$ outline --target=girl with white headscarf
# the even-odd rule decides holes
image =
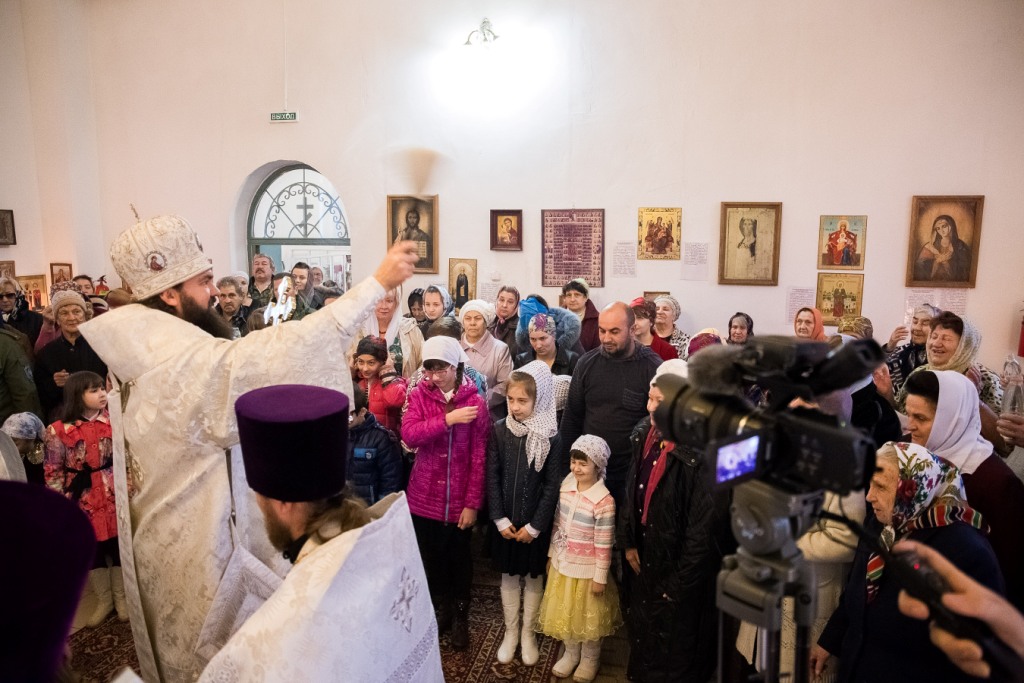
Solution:
[[[441,317],[454,317],[454,301],[446,288],[440,285],[430,285],[423,292],[423,309],[425,317],[418,327],[425,338],[427,335],[427,331],[431,324]]]
[[[497,568],[502,574],[501,592],[506,631],[497,655],[499,662],[507,664],[513,659],[517,644],[521,644],[523,663],[530,667],[536,663],[539,655],[535,632],[538,611],[543,593],[543,582],[550,540],[550,530],[557,501],[560,478],[557,457],[548,456],[561,452],[556,417],[556,401],[552,373],[543,361],[533,361],[512,373],[507,385],[508,417],[494,424],[488,446],[487,471],[489,515],[500,535],[492,535],[492,557]],[[520,636],[519,626],[520,576],[524,579],[525,586]]]
[[[1024,526],[1024,485],[1003,460],[994,453],[993,445],[982,436],[978,394],[975,386],[965,375],[952,371],[918,371],[911,375],[905,385],[908,428],[913,443],[921,445],[959,468],[970,505],[984,515],[992,530],[989,538],[1007,582],[1007,596],[1019,609],[1024,605],[1024,546],[1020,542],[1020,531]]]

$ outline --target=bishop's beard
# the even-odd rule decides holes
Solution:
[[[213,306],[203,307],[191,297],[184,295],[181,299],[181,318],[193,324],[214,337],[230,340],[234,338],[233,329],[217,311]]]

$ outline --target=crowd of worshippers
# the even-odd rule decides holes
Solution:
[[[349,421],[348,474],[353,492],[371,504],[396,491],[405,490],[443,643],[456,650],[467,648],[472,576],[471,535],[483,533],[485,552],[500,574],[505,633],[496,654],[500,663],[538,663],[538,633],[563,641],[564,650],[552,673],[584,682],[596,678],[603,640],[625,623],[630,644],[628,675],[632,681],[709,680],[719,662],[715,584],[723,557],[736,551],[729,520],[730,490],[711,487],[703,451],[669,441],[652,417],[663,396],[655,381],[663,375],[687,376],[687,359],[712,345],[746,345],[754,336],[754,317],[742,311],[722,320],[726,326],[689,333],[677,327],[682,305],[670,294],[597,307],[584,280],[565,283],[556,304],[503,285],[494,301],[468,300],[457,307],[444,287],[388,292],[360,328],[348,359],[355,385]],[[816,407],[867,433],[878,445],[877,468],[866,491],[825,496],[824,509],[859,521],[886,545],[911,539],[938,551],[967,576],[1024,607],[1024,546],[1016,535],[1024,525],[1024,485],[1003,460],[1024,439],[1024,418],[1002,413],[1002,378],[977,361],[982,335],[967,318],[923,304],[885,340],[886,362],[852,387],[817,398]],[[105,365],[77,331],[81,322],[131,300],[126,291],[95,292],[88,276],[56,285],[43,312],[31,311],[17,281],[0,278],[0,352],[3,362],[0,420],[23,456],[27,478],[76,500],[92,522],[100,548],[88,583],[100,600],[88,624],[100,624],[113,611],[126,619],[118,555]],[[900,587],[874,548],[839,523],[819,520],[797,543],[815,565],[818,596],[810,663],[819,680],[966,681],[967,675],[932,649],[927,622],[903,615],[898,604]],[[215,313],[237,339],[276,322],[265,311],[292,302],[276,321],[301,320],[343,294],[319,269],[300,262],[283,274],[267,255],[256,254],[251,271],[220,278]],[[842,318],[836,335],[826,336],[820,311],[804,307],[794,316],[794,339],[838,345],[875,336],[866,317]],[[727,681],[751,673],[759,660],[757,628],[726,618],[723,664]],[[789,605],[783,610],[782,672],[793,672],[796,625]],[[765,400],[765,393],[751,384],[745,394],[753,405]]]

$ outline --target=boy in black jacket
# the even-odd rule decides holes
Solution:
[[[365,499],[368,504],[372,505],[388,494],[400,490],[402,471],[402,463],[398,439],[392,432],[379,423],[369,410],[367,396],[361,389],[355,387],[353,407],[350,415],[347,470],[350,484],[355,494]]]

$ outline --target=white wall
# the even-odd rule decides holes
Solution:
[[[678,262],[640,262],[637,280],[613,280],[592,295],[598,304],[651,289],[672,289],[685,307],[683,328],[723,327],[733,310],[749,311],[760,333],[789,331],[784,315],[786,288],[814,285],[817,217],[834,213],[868,215],[864,313],[874,320],[880,338],[902,319],[908,226],[913,194],[984,194],[986,198],[977,287],[968,294],[968,313],[985,332],[982,359],[994,366],[1017,341],[1024,284],[1021,242],[1011,233],[1023,180],[1024,4],[1013,0],[716,1],[486,0],[339,2],[335,0],[32,0],[0,0],[1,83],[12,88],[15,132],[8,132],[6,96],[0,153],[37,169],[40,178],[69,176],[67,165],[87,171],[83,183],[58,183],[87,215],[81,187],[92,188],[87,156],[95,155],[96,221],[105,244],[131,222],[128,201],[145,214],[179,211],[194,223],[220,272],[243,266],[245,240],[235,212],[240,190],[250,172],[278,159],[300,159],[331,178],[351,215],[356,276],[369,274],[385,247],[385,195],[419,192],[440,195],[442,269],[450,256],[478,258],[481,274],[497,273],[523,290],[539,290],[541,208],[606,208],[608,253],[613,242],[633,238],[639,206],[682,206],[684,240],[712,243],[712,263],[708,282],[681,281]],[[783,201],[783,241],[779,287],[728,287],[715,284],[721,201]],[[50,21],[63,22],[62,33],[87,37],[77,67],[65,64],[56,77],[80,79],[86,141],[67,135],[65,158],[31,149],[41,123],[25,119],[26,103],[53,90],[22,74],[26,60],[52,46]],[[526,249],[521,255],[488,251],[488,215],[491,208],[523,208]],[[489,54],[460,46],[466,35],[486,14],[502,38]],[[17,220],[53,229],[42,217],[57,197],[41,183]],[[17,175],[6,162],[0,172],[0,203],[25,194]],[[289,106],[300,114],[297,124],[267,124],[269,112],[282,110],[286,56]],[[24,29],[11,26],[20,6]],[[75,258],[87,256],[80,237]],[[24,9],[38,1],[50,11]],[[62,131],[77,122],[65,116]]]

